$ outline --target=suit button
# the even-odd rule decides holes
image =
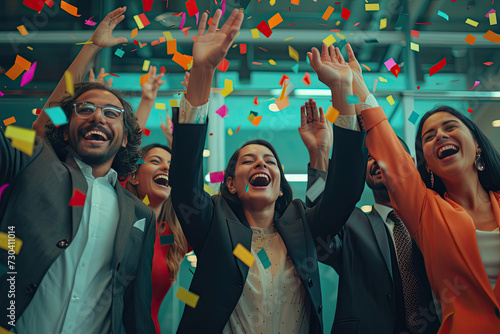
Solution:
[[[308,278],[308,283],[309,287],[312,287],[313,286],[313,282],[312,278]]]
[[[318,309],[318,313],[321,313],[323,307],[322,303],[321,305],[319,305]]]
[[[60,240],[57,244],[57,247],[64,249],[68,247],[69,245],[69,243],[67,239],[62,239],[64,240]]]
[[[37,284],[33,283],[28,284],[25,291],[26,295],[32,295],[36,292],[37,286],[38,288]]]
[[[495,315],[498,317],[496,318],[500,318],[500,313],[499,308],[495,307],[495,311],[494,309]]]

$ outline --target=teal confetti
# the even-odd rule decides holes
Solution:
[[[249,184],[247,184],[246,187],[246,194],[248,192],[249,188]]]
[[[115,52],[115,55],[121,58],[123,57],[121,56],[123,56],[125,52],[121,49],[117,49]]]
[[[257,254],[264,268],[265,269],[266,269],[271,266],[271,263],[267,254],[264,249],[261,249]]]
[[[299,70],[299,65],[298,63],[296,64],[291,68],[294,73],[297,74]]]
[[[140,159],[136,162],[136,165],[141,164],[145,164],[146,163],[142,158],[138,158]]]
[[[408,119],[412,124],[416,125],[417,120],[419,119],[420,115],[414,111],[413,111]]]
[[[448,21],[449,21],[449,17],[448,14],[445,13],[440,10],[438,10],[437,15],[442,17]]]
[[[67,119],[66,115],[62,109],[61,107],[57,106],[58,107],[46,108],[45,111],[46,113],[49,117],[54,125],[58,126],[62,125],[67,124]]]
[[[346,95],[346,97],[348,104],[353,104],[360,103],[359,98],[357,95]]]

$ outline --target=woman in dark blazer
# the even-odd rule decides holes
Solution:
[[[277,154],[272,145],[263,140],[254,140],[246,143],[234,153],[227,166],[220,194],[210,197],[203,189],[202,155],[207,129],[207,108],[211,82],[215,68],[223,60],[241,25],[244,15],[235,9],[219,32],[215,32],[221,15],[218,9],[206,35],[205,30],[207,14],[202,15],[196,41],[193,47],[194,60],[187,93],[181,102],[179,115],[174,120],[173,157],[170,172],[173,205],[188,241],[198,257],[197,268],[189,290],[200,297],[195,308],[186,305],[177,333],[322,333],[321,295],[316,252],[328,250],[329,242],[348,218],[360,196],[363,188],[366,153],[363,148],[364,134],[335,127],[335,147],[322,200],[310,210],[300,199],[292,200],[291,188],[286,180]],[[248,265],[232,253],[241,247],[239,243],[250,252],[256,260]],[[315,117],[313,121],[327,125],[323,117]]]

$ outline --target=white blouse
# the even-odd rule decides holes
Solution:
[[[495,289],[495,284],[496,284],[500,269],[500,235],[499,228],[492,231],[484,231],[476,230],[477,241],[478,245],[479,252],[492,288]]]
[[[281,237],[273,225],[267,228],[252,227],[252,239],[251,252],[255,256],[255,260],[249,271],[242,294],[224,329],[223,334],[265,333],[300,334],[309,332],[310,311],[310,302],[305,294],[305,290],[296,271]],[[265,269],[266,261],[262,261],[258,254],[263,248],[269,259],[271,265]]]

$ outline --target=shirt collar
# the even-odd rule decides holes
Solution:
[[[95,179],[92,173],[92,167],[75,157],[74,158],[80,169],[84,175],[84,176],[88,177],[92,179]],[[106,175],[104,176],[113,187],[115,186],[117,179],[117,172],[112,168],[110,168],[110,169]]]
[[[387,221],[389,213],[393,211],[393,208],[388,206],[377,203],[376,202],[373,206],[374,209],[376,210],[383,220],[385,222]]]

